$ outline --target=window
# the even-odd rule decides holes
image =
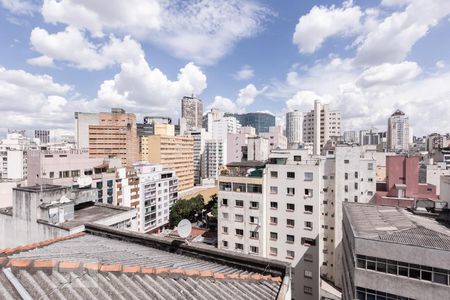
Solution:
[[[304,181],[313,181],[313,173],[311,172],[305,172],[304,175]]]
[[[277,223],[277,217],[270,217],[270,224],[275,225],[277,225],[278,221]]]
[[[287,250],[286,253],[286,258],[291,259],[293,259],[295,256],[295,252],[291,250]]]
[[[308,262],[313,262],[313,258],[312,254],[304,254],[304,256],[303,256],[305,261]]]
[[[298,162],[302,160],[301,157],[302,156],[294,155],[294,161]]]
[[[304,207],[305,213],[313,213],[313,206],[311,205],[305,205]]]
[[[291,219],[287,219],[287,227],[294,227],[295,225],[295,220]]]
[[[373,178],[368,178],[368,182],[373,182]]]
[[[228,248],[228,241],[224,241],[226,240],[222,241],[222,245],[224,248]]]
[[[315,239],[308,238],[302,237],[301,240],[301,244],[307,246],[315,246],[316,244]]]
[[[276,186],[271,186],[270,189],[270,193],[273,194],[277,194],[278,192],[278,187]]]
[[[270,205],[271,209],[277,209],[278,207],[278,203],[276,202],[270,202]]]
[[[354,196],[354,202],[358,202],[358,196]]]
[[[252,253],[257,254],[259,251],[258,247],[254,246],[250,246],[250,253]]]
[[[356,181],[354,184],[354,187],[357,191],[358,187],[358,183]]]
[[[289,188],[288,186],[287,190],[287,194],[288,196],[292,196],[295,195],[295,188]]]
[[[222,206],[228,206],[228,199],[222,199]]]
[[[233,191],[238,192],[246,192],[246,184],[242,183],[233,183]]]
[[[305,194],[305,197],[313,197],[313,189],[306,189],[304,190]]]
[[[229,214],[224,212],[223,214],[222,212],[223,219],[228,219],[229,215]]]
[[[241,229],[235,229],[235,232],[237,236],[243,236],[243,230]]]
[[[294,211],[295,209],[295,204],[291,203],[287,203],[287,210],[290,211]]]
[[[287,172],[287,178],[290,179],[295,179],[295,172]]]
[[[312,230],[313,226],[312,222],[308,221],[305,221],[304,226],[305,224],[305,229]]]
[[[305,270],[304,271],[304,277],[307,278],[312,278],[313,273],[311,272],[313,271]]]
[[[344,176],[345,180],[348,180],[348,173],[345,173]]]
[[[286,235],[286,243],[290,243],[290,244],[294,243],[295,238],[294,235]]]
[[[278,178],[278,172],[276,171],[272,171],[270,172],[271,178]]]
[[[344,160],[344,164],[349,164],[349,160]]]
[[[235,243],[235,250],[240,250],[241,252],[244,248],[243,249],[243,244],[239,243]]]
[[[53,172],[49,172],[49,176],[50,178],[54,178],[54,172],[52,171]]]
[[[249,219],[250,219],[250,223],[253,224],[258,224],[259,222],[259,218],[254,216],[250,216]]]
[[[373,165],[374,167],[373,163],[368,163],[368,170],[373,170]]]
[[[278,238],[278,234],[275,232],[270,232],[270,240],[276,241]]]
[[[228,234],[228,227],[224,227],[226,226],[222,227],[222,231],[224,234]]]
[[[256,231],[250,231],[250,238],[253,239],[257,239],[258,241],[259,237],[259,233]]]
[[[224,191],[231,191],[231,182],[220,182],[219,185],[219,190]]]
[[[235,200],[235,206],[238,207],[243,207],[244,203],[243,200]]]
[[[262,185],[258,184],[247,184],[247,192],[250,193],[262,193]]]
[[[236,214],[235,217],[235,221],[238,222],[243,222],[243,215]]]
[[[356,178],[358,178],[358,172],[354,172],[355,179]]]
[[[275,256],[277,256],[277,248],[273,247],[270,247],[270,255]]]
[[[344,191],[347,192],[348,192],[348,185],[345,185],[344,187]]]
[[[250,204],[250,209],[258,209],[259,207],[259,203],[255,201],[251,201]]]

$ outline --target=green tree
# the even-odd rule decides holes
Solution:
[[[197,221],[202,215],[202,211],[204,207],[204,200],[202,195],[197,195],[197,196],[184,200],[179,200],[175,203],[171,209],[169,216],[169,224],[172,228],[176,226],[183,219],[187,219],[192,222]]]

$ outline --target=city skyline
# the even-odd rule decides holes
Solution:
[[[0,53],[0,83],[10,88],[0,91],[1,109],[4,116],[0,122],[0,131],[4,134],[9,127],[27,129],[39,128],[57,130],[62,134],[73,132],[73,111],[94,112],[109,111],[111,107],[122,107],[127,111],[137,113],[138,121],[145,115],[167,115],[177,120],[180,116],[180,99],[194,94],[204,101],[204,112],[214,106],[225,112],[271,111],[282,124],[286,112],[292,109],[311,110],[315,99],[320,99],[342,113],[343,131],[369,128],[375,126],[384,129],[388,117],[398,108],[410,117],[411,126],[416,135],[445,131],[450,125],[445,116],[449,109],[446,104],[449,88],[444,84],[449,80],[447,41],[450,4],[446,1],[398,0],[376,1],[320,1],[284,4],[271,1],[206,1],[163,4],[157,1],[141,1],[124,6],[119,2],[112,2],[108,13],[89,3],[64,1],[1,1],[0,11],[2,31]],[[70,10],[77,10],[80,14],[70,15]]]

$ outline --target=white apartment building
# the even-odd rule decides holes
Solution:
[[[388,120],[387,137],[387,144],[388,150],[393,151],[407,151],[409,148],[410,134],[409,119],[401,110],[396,110],[390,117]]]
[[[270,150],[275,149],[287,149],[288,144],[287,142],[287,138],[283,133],[283,128],[280,126],[270,126],[268,132],[262,132],[260,133],[260,137],[267,139],[269,142],[269,148]]]
[[[320,274],[319,267],[321,263],[320,215],[323,195],[321,191],[323,187],[321,178],[324,164],[308,155],[306,150],[295,150],[288,151],[274,150],[270,155],[268,164],[264,168],[264,162],[250,162],[235,163],[228,165],[228,169],[219,178],[219,207],[218,230],[219,248],[278,260],[291,263],[293,267],[292,294],[295,299],[319,299]]]
[[[80,149],[89,149],[89,125],[99,125],[99,113],[94,113],[74,112],[75,120],[75,130],[76,134],[75,137],[76,147]]]
[[[326,156],[325,171],[323,177],[324,193],[326,196],[323,203],[322,217],[323,261],[321,268],[321,275],[334,282],[337,286],[341,287],[342,253],[342,204],[346,202],[352,202],[367,203],[374,197],[376,190],[376,167],[375,150],[359,146],[337,146],[334,151],[330,151]]]
[[[270,151],[269,140],[265,138],[257,136],[253,137],[248,137],[247,151],[247,155],[243,155],[244,160],[253,161],[264,161],[268,159]]]
[[[212,179],[217,180],[219,175],[219,171],[224,164],[224,148],[222,140],[214,139],[209,139],[205,141],[204,150],[202,158],[202,179]]]
[[[446,163],[444,162],[438,162],[434,164],[430,164],[426,165],[426,183],[435,185],[436,187],[436,194],[440,196],[441,180],[441,176],[446,176],[450,175],[450,169],[446,169]]]
[[[77,180],[81,177],[89,177],[93,180],[91,186],[98,189],[98,202],[112,204],[116,202],[114,198],[115,193],[115,172],[116,168],[121,167],[121,161],[117,158],[113,159],[93,158],[89,157],[88,149],[78,149],[80,150],[57,151],[43,150],[41,151],[37,150],[29,151],[28,156],[28,185],[31,186],[38,184],[45,184],[75,187],[78,185]]]
[[[0,180],[21,180],[27,178],[27,151],[21,150],[0,150],[0,161],[1,165],[0,172]]]
[[[238,162],[242,161],[243,157],[243,147],[247,147],[248,143],[248,138],[256,136],[256,132],[254,128],[249,126],[244,126],[239,129],[237,133],[227,133],[227,162],[229,163],[234,162]]]
[[[288,144],[299,144],[303,143],[303,113],[297,110],[293,110],[295,111],[287,112],[286,115],[286,135]]]
[[[118,205],[129,207],[137,208],[138,228],[138,232],[158,232],[163,229],[169,222],[169,213],[171,208],[178,198],[178,180],[174,170],[163,170],[162,166],[143,161],[132,164],[134,166],[119,168],[117,171],[117,193]]]
[[[222,141],[223,149],[227,149],[227,142],[228,134],[230,133],[234,134],[238,132],[239,128],[241,127],[240,124],[235,117],[223,117],[219,119],[212,121],[208,130],[209,130],[210,138],[212,139]],[[227,162],[227,157],[225,154],[223,157],[223,163],[226,164]]]
[[[313,143],[314,147],[313,153],[320,156],[321,150],[327,141],[332,137],[341,136],[341,113],[337,111],[331,111],[328,104],[322,104],[319,99],[314,101],[314,109],[304,115],[303,132],[303,142],[308,143]]]
[[[193,145],[194,149],[193,153],[194,177],[194,185],[201,185],[202,173],[202,166],[205,147],[205,142],[211,135],[203,128],[199,130],[189,131],[185,133],[193,138]]]

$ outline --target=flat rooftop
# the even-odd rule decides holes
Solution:
[[[13,190],[18,190],[22,191],[33,192],[37,193],[41,191],[41,190],[45,192],[58,190],[67,189],[69,188],[65,186],[56,185],[44,184],[42,185],[36,185],[32,186],[20,187],[13,188]]]
[[[355,237],[415,246],[445,250],[450,252],[450,229],[433,219],[416,215],[405,209],[397,207],[378,206],[374,205],[358,203],[344,203],[344,212],[347,216],[351,225]]]
[[[87,223],[91,223],[123,213],[127,211],[132,210],[132,208],[113,206],[115,205],[99,204],[95,204],[95,205],[84,207],[80,209],[74,210],[74,219],[63,223],[58,225],[62,227],[69,229],[81,226]]]

